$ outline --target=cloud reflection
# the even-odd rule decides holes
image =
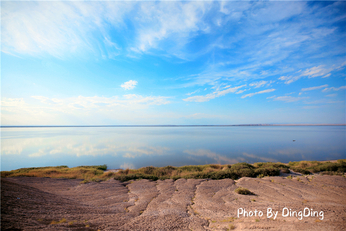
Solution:
[[[78,157],[87,156],[117,155],[120,155],[126,158],[133,158],[145,155],[165,155],[170,149],[167,147],[155,146],[151,146],[143,144],[137,144],[137,146],[132,142],[124,143],[115,145],[113,139],[100,139],[92,141],[88,139],[84,141],[82,138],[72,139],[68,136],[57,139],[43,138],[33,138],[24,140],[18,139],[8,139],[2,140],[1,153],[5,155],[26,155],[33,158],[48,155],[73,155]]]
[[[247,161],[250,162],[255,162],[259,160],[261,161],[268,162],[279,162],[275,159],[264,157],[258,156],[253,154],[249,154],[244,152],[243,155],[244,156],[250,158],[254,160],[257,160],[255,161]]]
[[[135,166],[133,164],[129,163],[125,163],[121,165],[120,168],[125,169],[135,169]]]
[[[226,164],[232,164],[237,163],[244,160],[243,158],[229,158],[225,156],[221,155],[206,149],[197,149],[195,150],[184,150],[183,152],[190,155],[203,157],[207,157],[213,159],[218,163],[221,164],[221,163]]]

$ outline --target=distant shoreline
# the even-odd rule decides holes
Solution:
[[[346,124],[237,124],[235,125],[31,125],[28,126],[24,125],[10,125],[0,126],[0,128],[29,128],[50,127],[223,127],[244,126],[346,126]]]

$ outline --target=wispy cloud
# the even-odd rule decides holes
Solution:
[[[239,89],[246,86],[247,85],[240,85],[242,86],[232,87],[228,88],[224,90],[217,90],[212,93],[202,96],[203,95],[189,97],[182,100],[185,100],[183,101],[196,102],[205,102],[218,97],[223,96],[227,94],[236,92]]]
[[[321,100],[307,101],[303,103],[308,104],[332,104],[345,103],[345,101],[338,101],[326,99],[319,99]]]
[[[319,86],[318,86],[306,88],[302,88],[301,91],[308,91],[315,90],[323,88],[328,87],[328,84],[323,85]]]
[[[125,4],[121,2],[22,2],[18,4],[14,2],[6,2],[2,4],[2,50],[9,53],[16,54],[38,56],[43,56],[47,54],[59,58],[64,58],[72,55],[95,54],[106,58],[110,58],[119,53],[119,46],[110,37],[107,32],[107,25],[121,26],[122,17],[129,9],[133,4],[129,2]],[[102,47],[95,41],[103,41]]]
[[[322,92],[337,91],[346,89],[346,86],[339,86],[341,87],[336,87],[338,88],[334,87],[326,88],[322,90]]]
[[[131,121],[135,117],[139,121],[148,117],[145,113],[137,114],[132,112],[137,111],[146,111],[153,107],[168,104],[170,104],[169,97],[159,96],[145,96],[133,94],[128,94],[130,95],[107,97],[102,97],[98,96],[88,97],[82,96],[56,99],[40,96],[33,96],[32,98],[38,100],[29,103],[20,98],[2,98],[1,107],[2,112],[1,115],[3,124],[69,124],[69,121],[78,121],[77,124],[102,124],[113,123],[118,120],[125,121]]]
[[[130,90],[134,89],[138,82],[134,80],[130,80],[126,82],[121,85],[122,88],[126,90]]]
[[[263,81],[254,82],[250,84],[249,85],[249,86],[253,86],[254,88],[258,88],[263,86],[267,84],[269,82],[267,81],[261,80]]]
[[[138,30],[138,37],[135,46],[130,49],[139,52],[144,52],[157,47],[162,40],[172,40],[174,37],[174,47],[167,47],[167,50],[174,52],[179,56],[179,49],[188,42],[188,38],[195,32],[200,31],[204,31],[208,28],[203,19],[203,17],[211,3],[205,2],[147,2],[144,4],[140,4],[140,13],[138,19],[141,25],[141,26]]]
[[[187,95],[191,95],[196,93],[200,91],[199,89],[197,90],[196,90],[192,92],[185,94]]]
[[[303,71],[300,70],[292,75],[279,77],[279,80],[285,81],[284,84],[289,84],[294,82],[304,77],[313,78],[319,77],[326,78],[331,76],[331,72],[338,71],[339,71],[345,67],[346,63],[346,62],[344,62],[337,65],[335,65],[335,64],[325,69],[325,65],[313,66],[315,67],[308,68]]]
[[[253,93],[250,93],[242,96],[241,98],[251,97],[255,95],[260,94],[267,93],[275,91],[275,89],[269,89],[265,90]]]
[[[59,109],[59,105],[65,108],[75,109],[77,110],[82,109],[105,108],[115,107],[119,106],[124,108],[133,106],[134,105],[138,106],[157,105],[167,104],[170,103],[167,99],[169,97],[157,96],[145,96],[133,94],[128,94],[121,97],[116,96],[110,97],[103,97],[95,96],[91,97],[79,96],[74,98],[54,99],[50,99],[46,97],[39,96],[35,96],[31,97],[41,101],[41,103],[47,104],[51,104],[51,102],[57,102],[53,106]]]
[[[323,77],[328,77],[330,76],[330,72],[334,69],[333,68],[329,68],[329,69],[324,68],[324,65],[320,65],[320,66],[313,67],[305,70],[305,71],[302,72],[301,76],[308,76],[308,78]]]
[[[305,99],[308,99],[308,97],[301,97],[285,96],[277,96],[279,97],[274,97],[273,100],[278,101],[290,102],[294,102]]]

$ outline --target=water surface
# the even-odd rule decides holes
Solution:
[[[286,163],[290,161],[311,160],[328,160],[346,158],[346,126],[234,126],[230,127],[19,127],[1,128],[1,171],[10,170],[26,167],[36,167],[65,165],[72,167],[83,165],[94,165],[107,164],[109,169],[118,168],[138,168],[146,166],[165,166],[170,165],[174,166],[208,164],[213,163],[230,164],[244,161],[250,163],[264,161],[278,161]]]

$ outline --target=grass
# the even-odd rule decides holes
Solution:
[[[241,187],[240,187],[236,189],[235,188],[235,192],[239,194],[246,195],[254,195],[254,193],[253,193],[249,190],[245,188]]]
[[[297,162],[291,162],[288,164],[268,162],[261,162],[253,164],[244,163],[240,163],[229,165],[212,164],[206,165],[191,165],[179,167],[170,166],[162,167],[156,167],[150,166],[137,169],[127,169],[116,172],[105,172],[107,165],[91,166],[82,166],[71,168],[64,166],[51,167],[23,168],[15,170],[1,172],[1,177],[46,177],[57,178],[84,179],[80,183],[98,182],[113,178],[124,182],[132,180],[147,179],[155,181],[160,180],[171,179],[176,180],[181,178],[190,179],[222,179],[229,178],[234,180],[243,177],[256,177],[260,178],[268,176],[277,176],[282,172],[289,172],[289,169],[306,174],[319,172],[330,175],[343,175],[346,171],[346,159],[342,159],[335,162],[303,161]],[[288,178],[291,179],[290,175]]]
[[[262,164],[263,165],[257,167],[253,165],[245,163],[238,163],[231,165],[219,165],[215,164],[205,165],[197,165],[177,167],[170,166],[162,167],[146,167],[134,170],[127,169],[120,171],[115,175],[114,179],[122,181],[126,181],[139,179],[160,180],[171,179],[176,180],[181,178],[190,179],[190,178],[197,179],[223,179],[227,178],[234,179],[238,179],[242,177],[257,177],[259,174],[261,177],[266,176],[275,176],[280,174],[280,168],[273,163],[272,164],[268,163],[266,165]]]
[[[339,173],[343,173],[346,172],[346,159],[340,159],[336,161],[338,162],[334,162],[326,161],[328,162],[310,161],[289,162],[288,166],[294,171],[299,172],[303,174],[308,174],[322,172],[334,172],[335,174]]]
[[[90,181],[96,181],[112,177],[107,173],[103,173],[107,169],[107,165],[102,165],[98,166],[82,166],[71,168],[65,166],[47,167],[43,167],[23,168],[15,170],[9,171],[1,171],[1,177],[44,177],[59,178],[78,179],[82,179],[86,180],[82,183],[86,183]]]

